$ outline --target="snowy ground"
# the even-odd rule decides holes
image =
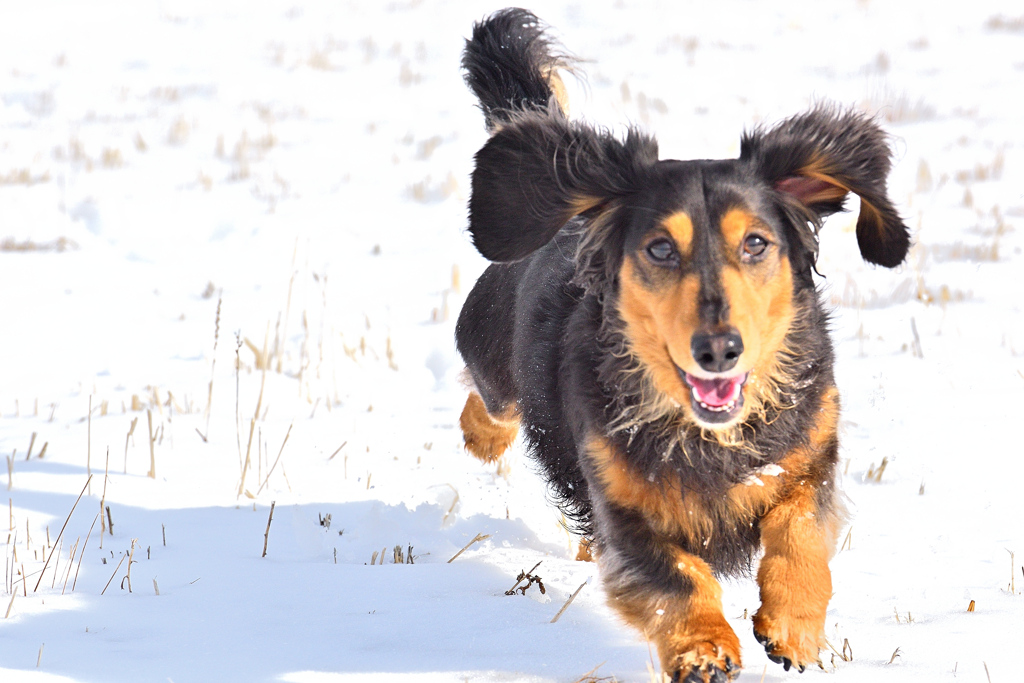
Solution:
[[[0,47],[0,452],[8,459],[9,519],[0,617],[0,680],[9,681],[503,680],[648,679],[649,648],[604,607],[595,565],[571,561],[575,550],[518,447],[503,478],[464,454],[456,423],[464,398],[451,336],[460,302],[485,264],[463,234],[470,162],[485,137],[481,117],[461,82],[459,53],[472,21],[500,6],[461,2],[297,2],[286,4],[227,2],[22,3],[2,10]],[[843,420],[844,487],[855,511],[843,549],[832,562],[836,592],[828,615],[828,640],[853,661],[824,652],[825,670],[799,675],[768,664],[743,617],[758,607],[752,581],[726,584],[726,612],[744,644],[745,680],[1024,681],[1024,529],[1020,505],[1024,463],[1019,426],[1024,399],[1024,324],[1021,277],[1024,241],[1024,15],[1018,3],[982,0],[941,11],[928,2],[540,2],[531,6],[586,63],[588,82],[573,93],[576,113],[613,126],[635,121],[658,135],[665,158],[735,156],[741,130],[831,99],[877,112],[893,135],[898,156],[889,186],[917,241],[907,264],[895,273],[867,267],[857,257],[850,213],[829,221],[818,266],[834,310]],[[507,597],[518,573],[537,564],[548,593]],[[394,565],[394,546],[411,547],[416,564]],[[549,623],[568,596],[588,582],[558,623]],[[478,534],[491,534],[449,565],[446,561]],[[95,522],[102,506],[109,506],[112,535]]]

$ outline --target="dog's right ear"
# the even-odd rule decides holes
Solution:
[[[819,105],[807,113],[793,117],[768,130],[756,130],[745,134],[742,141],[740,159],[751,164],[761,177],[768,181],[786,202],[817,228],[824,217],[843,209],[845,199],[851,192],[860,196],[861,206],[856,228],[858,243],[863,259],[892,269],[904,261],[910,245],[909,231],[889,198],[886,183],[891,166],[891,151],[885,134],[875,121],[863,114],[826,105]],[[815,233],[804,232],[809,250],[816,250]]]
[[[483,256],[494,262],[519,261],[548,243],[571,218],[639,190],[648,171],[658,159],[657,146],[654,140],[631,130],[624,141],[580,123],[569,122],[558,113],[539,112],[526,114],[501,127],[476,155],[469,206],[469,228],[475,246]]]

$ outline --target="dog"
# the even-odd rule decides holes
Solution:
[[[773,661],[801,670],[818,661],[832,586],[828,564],[845,517],[836,481],[839,403],[826,313],[813,280],[819,227],[853,193],[861,199],[855,237],[865,261],[891,268],[903,262],[910,234],[886,193],[891,153],[885,133],[869,116],[824,104],[772,126],[744,133],[738,160],[660,160],[655,139],[632,128],[621,137],[568,117],[561,71],[573,66],[532,12],[506,8],[475,24],[462,59],[466,82],[478,98],[491,136],[474,157],[468,228],[476,249],[492,262],[476,283],[459,315],[455,339],[473,385],[460,420],[467,450],[486,463],[496,461],[521,431],[529,454],[542,468],[555,503],[593,551],[611,608],[656,645],[662,670],[675,681],[723,683],[734,679],[742,666],[739,640],[723,615],[718,576],[751,573],[756,562],[761,604],[752,620],[754,633]]]

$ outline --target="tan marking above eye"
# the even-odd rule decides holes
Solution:
[[[681,256],[689,256],[691,249],[694,229],[691,218],[685,212],[678,212],[669,216],[662,221],[662,227],[669,233],[676,245],[678,251]]]
[[[754,216],[745,210],[739,209],[730,209],[722,218],[720,223],[721,231],[726,243],[734,250],[738,248],[754,220]]]
[[[753,234],[759,236],[769,245],[773,242],[773,232],[754,214],[744,209],[734,208],[727,211],[721,220],[720,227],[729,251],[742,259],[747,255],[745,248],[745,241]]]

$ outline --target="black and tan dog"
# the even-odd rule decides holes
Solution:
[[[460,419],[468,450],[486,462],[499,457],[522,428],[530,454],[543,468],[558,506],[592,544],[612,608],[657,645],[662,669],[676,680],[727,682],[741,667],[739,641],[723,616],[717,576],[748,571],[758,550],[761,605],[753,619],[754,632],[773,660],[801,669],[818,661],[831,585],[829,566],[842,516],[835,484],[839,403],[826,318],[812,278],[820,223],[854,192],[862,206],[855,233],[864,259],[891,268],[903,262],[909,245],[908,231],[885,194],[891,152],[880,128],[865,115],[823,106],[743,137],[738,160],[659,160],[655,140],[631,129],[623,139],[566,117],[559,69],[567,65],[531,13],[509,8],[476,25],[463,57],[466,80],[480,100],[492,136],[475,157],[469,229],[477,249],[492,262],[466,300],[458,322],[457,343],[475,385]]]

